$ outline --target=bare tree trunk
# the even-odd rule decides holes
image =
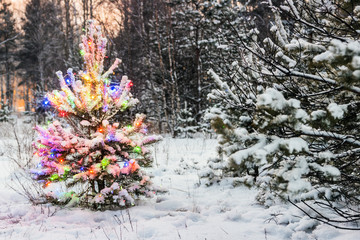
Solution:
[[[30,87],[29,81],[26,81],[25,85],[24,94],[25,110],[26,111],[30,111],[30,101],[29,92],[31,88]]]
[[[39,62],[38,69],[40,77],[40,82],[39,87],[40,92],[45,92],[46,89],[45,88],[44,70],[43,61],[42,56],[41,58],[42,53],[40,53]]]
[[[195,40],[196,40],[195,59],[196,69],[197,87],[196,91],[197,93],[197,106],[196,113],[197,115],[196,122],[199,122],[200,120],[199,118],[200,114],[198,114],[201,110],[201,73],[200,54],[200,47],[198,44],[200,36],[199,35],[199,30],[200,29],[196,28],[196,36]]]
[[[201,35],[201,28],[200,30],[198,23],[195,30],[195,57],[197,85],[196,94],[197,92],[197,97],[196,102],[197,100],[196,118],[196,122],[200,122],[200,116],[199,112],[201,111],[201,87],[202,81],[201,83],[202,77],[202,72],[200,60],[201,50],[199,44],[200,41],[202,36]],[[199,9],[199,4],[196,4],[195,2],[195,7],[198,12]]]
[[[93,0],[90,0],[90,19],[93,19]]]
[[[158,51],[160,66],[162,74],[162,79],[163,83],[162,86],[162,90],[163,108],[167,125],[167,128],[172,134],[173,132],[169,117],[167,104],[166,97],[165,93],[167,89],[166,87],[167,85],[165,77],[165,69],[162,56],[161,49],[160,41],[159,28],[159,20],[158,11],[156,8],[155,12],[155,16],[156,20],[155,29],[158,46]]]
[[[65,10],[65,57],[67,61],[69,61],[70,55],[70,45],[72,40],[71,33],[72,32],[71,29],[70,10],[70,0],[64,0]]]
[[[172,34],[171,27],[171,9],[169,6],[168,11],[169,16],[168,14],[169,20],[168,18],[167,31],[168,38],[167,47],[168,51],[169,65],[170,68],[169,71],[171,82],[171,98],[170,96],[171,104],[171,111],[172,109],[171,118],[171,122],[172,126],[176,127],[176,114],[175,99],[176,91],[175,87],[176,85],[174,75],[173,58],[171,43]],[[175,132],[173,127],[171,130],[171,134],[174,138],[175,136]]]
[[[86,22],[88,18],[88,0],[82,0],[83,6],[83,28],[86,28]]]
[[[13,102],[12,101],[13,95],[13,91],[11,81],[11,77],[10,72],[11,72],[9,60],[9,50],[7,45],[5,43],[5,64],[6,82],[6,95],[7,103],[10,109],[12,109]]]
[[[0,85],[1,99],[2,101],[4,98],[4,85],[3,87],[4,81],[3,80],[4,76],[2,75],[0,75],[1,76],[0,81]]]
[[[175,39],[173,36],[171,44],[172,42],[172,46],[173,52],[171,55],[172,59],[172,64],[174,71],[173,69],[174,77],[174,83],[175,93],[176,105],[176,109],[175,111],[177,117],[180,113],[181,107],[181,102],[179,93],[178,80],[175,63],[176,63],[175,59],[175,55],[174,51],[175,47]]]

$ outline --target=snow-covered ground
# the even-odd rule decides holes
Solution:
[[[137,206],[126,210],[97,212],[76,208],[61,208],[53,206],[34,206],[28,203],[26,199],[10,189],[7,185],[14,167],[6,156],[8,153],[3,145],[11,140],[2,127],[2,143],[0,151],[0,239],[24,239],[39,240],[60,239],[64,240],[79,239],[129,240],[136,239],[173,240],[171,239],[198,240],[243,240],[272,240],[289,239],[304,240],[308,239],[327,240],[351,240],[360,239],[360,231],[351,231],[339,230],[323,224],[317,224],[312,220],[305,217],[295,208],[285,204],[267,208],[257,204],[254,199],[256,192],[243,187],[234,188],[225,182],[219,185],[207,187],[203,184],[199,186],[200,180],[198,174],[207,164],[207,159],[215,155],[217,142],[212,139],[176,139],[166,138],[154,148],[154,166],[151,170],[154,176],[153,182],[168,189],[168,192],[142,202]]]

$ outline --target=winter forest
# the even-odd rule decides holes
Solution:
[[[46,239],[50,238],[122,240],[131,239],[240,240],[244,239],[341,240],[360,240],[360,2],[353,0],[0,0],[0,239]]]

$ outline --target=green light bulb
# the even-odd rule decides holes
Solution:
[[[126,108],[128,103],[128,101],[126,99],[122,104],[122,108]]]
[[[137,147],[134,147],[133,151],[136,153],[141,153],[142,151],[140,146],[135,146]]]
[[[51,175],[51,177],[49,179],[52,181],[59,179],[59,175],[55,173],[56,174]]]
[[[105,167],[106,169],[106,165],[107,167],[110,163],[110,160],[108,158],[104,157],[101,162],[101,164],[104,170]]]

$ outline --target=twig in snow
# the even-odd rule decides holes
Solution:
[[[129,231],[127,228],[121,221],[117,215],[115,215],[113,216],[116,222],[121,226],[122,225],[126,231],[127,229],[128,233]],[[122,215],[122,210],[121,213]]]
[[[221,230],[228,235],[229,235],[229,233],[225,231],[221,226],[220,228]]]
[[[132,229],[133,232],[134,230],[132,222],[132,219],[131,218],[129,209],[126,209],[130,224],[130,225]]]
[[[181,239],[181,236],[178,230],[177,231],[179,239]]]
[[[118,240],[122,240],[118,237],[120,236],[118,235],[116,230],[113,226],[112,230],[113,229],[116,235]],[[121,225],[120,227],[120,232],[121,230]]]
[[[266,228],[264,228],[265,240],[267,240],[267,233]]]
[[[294,206],[310,218],[326,224],[336,228],[338,229],[349,230],[360,230],[360,228],[350,227],[344,227],[336,225],[337,224],[346,223],[350,223],[355,221],[349,220],[337,220],[331,219],[327,217],[311,206],[303,200],[301,202],[307,207],[314,213],[315,213],[315,216],[313,216],[295,203],[288,198],[288,201]]]
[[[106,233],[103,227],[102,228],[103,232],[107,239],[110,240],[110,239]]]

